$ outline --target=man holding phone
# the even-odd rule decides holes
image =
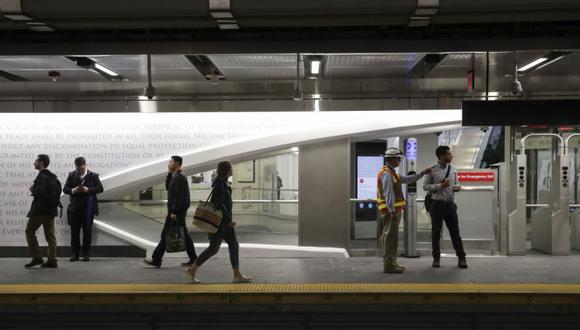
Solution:
[[[440,268],[440,242],[442,226],[444,221],[449,231],[456,254],[458,258],[458,268],[468,268],[459,229],[457,211],[457,206],[454,201],[454,194],[462,189],[458,182],[456,169],[451,164],[453,156],[448,146],[439,146],[436,150],[437,162],[431,166],[431,173],[427,175],[424,181],[423,189],[432,195],[432,203],[429,211],[432,221],[432,250],[433,262],[432,266],[435,268]]]
[[[97,194],[101,194],[104,190],[98,174],[88,170],[85,157],[78,157],[74,160],[75,170],[70,172],[67,178],[63,191],[65,194],[70,195],[70,202],[67,211],[68,223],[71,227],[71,262],[79,261],[81,255],[84,262],[90,261],[90,252],[92,241],[92,227],[94,219],[99,213]],[[82,248],[80,237],[82,230]]]

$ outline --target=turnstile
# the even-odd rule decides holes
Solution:
[[[516,160],[516,171],[514,179],[516,183],[515,210],[508,215],[508,254],[526,254],[526,236],[527,231],[526,220],[526,211],[528,206],[536,208],[531,213],[531,248],[553,255],[568,255],[570,251],[570,238],[569,189],[568,185],[569,161],[568,157],[565,153],[564,140],[560,135],[549,133],[543,134],[530,134],[521,139],[521,151]],[[527,139],[536,136],[548,136],[558,138],[560,143],[558,153],[552,164],[551,183],[548,188],[540,194],[542,204],[531,205],[527,203],[526,193],[528,173],[527,164],[527,158],[525,152],[525,143]]]
[[[580,140],[580,133],[575,133],[568,136],[565,140],[565,145],[564,150],[568,158],[569,167],[567,171],[562,170],[562,186],[566,185],[574,188],[574,198],[570,198],[577,203],[578,193],[579,189],[578,185],[580,176],[576,169],[578,169],[578,159],[577,155],[570,152],[570,141],[575,138],[576,142]],[[570,213],[570,225],[571,233],[570,233],[571,249],[580,250],[580,209],[577,209]],[[576,143],[574,148],[578,149],[579,145]],[[570,189],[567,189],[568,194],[570,194]],[[574,169],[571,165],[574,164]]]

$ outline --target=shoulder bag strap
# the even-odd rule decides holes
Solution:
[[[444,178],[444,180],[448,178],[450,173],[451,167],[451,165],[449,164],[447,169],[446,174]]]
[[[446,175],[445,176],[442,182],[449,177],[450,172],[451,168],[451,167],[450,163],[447,167]],[[431,183],[434,183],[435,182],[432,176],[432,180]],[[431,192],[427,194],[432,194]]]
[[[215,188],[212,188],[212,189],[205,202],[204,205],[207,205],[213,194]]]

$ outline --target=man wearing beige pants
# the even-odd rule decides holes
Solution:
[[[402,183],[413,183],[419,180],[426,174],[431,172],[430,167],[418,174],[406,176],[396,173],[396,168],[400,165],[402,157],[402,152],[397,148],[388,148],[385,153],[385,161],[386,165],[379,171],[377,178],[377,207],[381,214],[380,219],[382,222],[382,232],[380,236],[380,245],[383,255],[383,264],[385,273],[403,273],[405,268],[397,264],[398,237],[401,214],[405,207],[405,202],[402,187]]]
[[[39,171],[34,183],[29,189],[33,199],[30,210],[27,216],[29,218],[25,232],[27,241],[32,260],[24,266],[30,268],[39,265],[43,268],[57,268],[57,242],[55,236],[54,219],[58,214],[58,208],[61,207],[60,200],[60,195],[62,191],[60,182],[55,174],[46,169],[49,165],[50,161],[49,157],[44,154],[40,154],[34,163],[35,169]],[[41,225],[44,230],[44,234],[48,244],[47,262],[43,262],[36,233]]]

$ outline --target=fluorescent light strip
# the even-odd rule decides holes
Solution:
[[[98,63],[95,62],[94,65],[96,69],[101,71],[111,76],[116,77],[120,75],[111,70],[103,66]]]
[[[518,72],[522,72],[532,68],[537,65],[542,63],[548,60],[548,58],[542,57],[543,58],[539,58],[528,64],[518,69]]]
[[[320,73],[321,61],[319,60],[312,60],[311,63],[310,70],[311,74],[316,75],[317,75]]]

